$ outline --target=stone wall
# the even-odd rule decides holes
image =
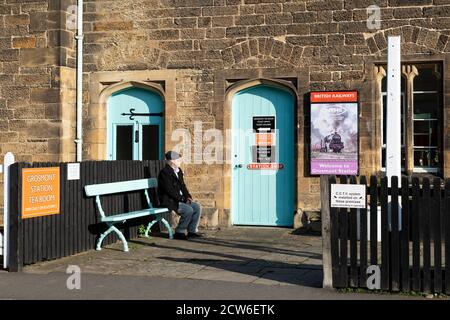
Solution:
[[[70,111],[74,104],[71,92],[75,87],[73,76],[75,63],[74,48],[74,34],[66,26],[69,13],[65,10],[77,0],[41,0],[37,1],[19,0],[0,0],[0,155],[2,160],[5,152],[13,152],[18,161],[59,161],[72,158],[73,150],[72,143],[67,144],[61,138],[73,140],[73,133],[63,126],[64,121],[73,121]],[[0,188],[0,205],[3,201],[2,182]]]
[[[13,152],[19,161],[59,161],[61,157],[61,120],[62,110],[61,99],[63,83],[70,80],[65,79],[64,67],[74,68],[74,44],[73,33],[66,29],[66,6],[61,7],[63,2],[69,5],[70,1],[50,0],[40,1],[0,0],[0,110],[3,115],[0,128],[0,147],[2,156],[9,151]]]
[[[193,121],[202,121],[204,128],[227,129],[225,106],[227,88],[235,82],[264,77],[292,84],[298,91],[297,113],[298,207],[306,211],[319,208],[319,180],[307,174],[308,122],[306,93],[312,90],[359,89],[361,98],[360,126],[361,174],[377,173],[379,169],[380,134],[375,65],[386,61],[387,35],[402,35],[402,51],[405,61],[430,60],[447,61],[450,51],[450,0],[133,0],[85,0],[85,67],[84,159],[104,159],[105,136],[96,122],[106,117],[97,103],[102,90],[119,83],[121,72],[139,82],[164,83],[166,90],[173,90],[166,127],[168,132],[177,128],[187,128],[193,132]],[[76,0],[0,0],[0,112],[4,115],[0,121],[0,152],[13,151],[19,160],[30,161],[74,160],[74,88],[74,33],[67,28],[67,8]],[[204,225],[226,224],[229,207],[226,191],[227,167],[220,165],[207,166],[189,165],[186,171],[191,188],[207,209]],[[370,30],[367,25],[367,7],[374,4],[381,8],[381,30]],[[450,177],[450,144],[446,142],[444,174]],[[445,65],[445,89],[450,87],[449,63]],[[446,99],[444,121],[448,122],[450,107]],[[450,128],[444,128],[445,141],[450,141]],[[173,81],[164,78],[164,72],[174,74]],[[118,79],[108,83],[109,74]],[[166,138],[166,149],[173,146]],[[97,75],[104,79],[100,84]]]
[[[85,5],[86,14],[85,67],[91,74],[113,71],[158,70],[177,70],[175,111],[168,128],[193,128],[193,121],[203,121],[204,128],[227,129],[224,123],[224,95],[219,92],[235,81],[261,77],[262,72],[267,75],[276,74],[276,79],[288,79],[299,91],[298,112],[298,207],[306,211],[319,208],[319,180],[306,174],[308,115],[305,111],[304,99],[307,92],[313,90],[359,89],[361,97],[360,147],[362,151],[360,161],[362,174],[376,173],[379,169],[378,163],[380,142],[377,138],[379,113],[373,111],[377,106],[377,90],[373,68],[376,62],[386,62],[387,35],[402,35],[402,54],[411,59],[446,59],[450,50],[448,39],[450,32],[450,1],[442,0],[337,0],[293,1],[261,0],[168,0],[88,1]],[[218,218],[211,216],[218,209],[219,221],[226,224],[229,208],[225,190],[226,167],[192,165],[186,168],[189,183],[205,207],[210,208],[211,221]],[[381,30],[370,30],[367,26],[367,7],[374,4],[381,8]],[[446,175],[450,175],[450,149],[446,149]],[[225,79],[220,75],[225,69],[233,80]],[[450,139],[450,132],[446,128],[445,138]],[[85,146],[85,152],[89,155],[89,146]]]

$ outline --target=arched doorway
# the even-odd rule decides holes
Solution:
[[[236,92],[232,99],[232,106],[231,125],[233,132],[231,152],[232,156],[231,169],[232,173],[231,194],[232,224],[239,225],[284,226],[289,227],[293,225],[293,219],[295,204],[295,136],[294,115],[295,99],[294,95],[290,90],[265,84],[261,84]]]
[[[164,134],[164,102],[162,96],[155,90],[147,90],[143,88],[135,87],[131,87],[114,93],[108,98],[107,109],[107,153],[106,158],[109,160],[158,160],[163,158]]]

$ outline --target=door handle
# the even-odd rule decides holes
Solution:
[[[237,164],[239,165],[235,165],[235,168],[242,168],[242,164]]]
[[[139,141],[139,132],[137,129],[135,132],[135,143],[138,143]]]

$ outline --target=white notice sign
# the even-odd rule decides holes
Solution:
[[[336,208],[353,208],[366,209],[366,185],[338,184],[331,184],[331,207]]]
[[[79,180],[80,178],[80,163],[68,163],[67,166],[67,180]]]

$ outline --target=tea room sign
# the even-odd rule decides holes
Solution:
[[[22,208],[21,213],[23,219],[56,214],[60,213],[60,167],[51,167],[49,168],[26,168],[22,169]]]

